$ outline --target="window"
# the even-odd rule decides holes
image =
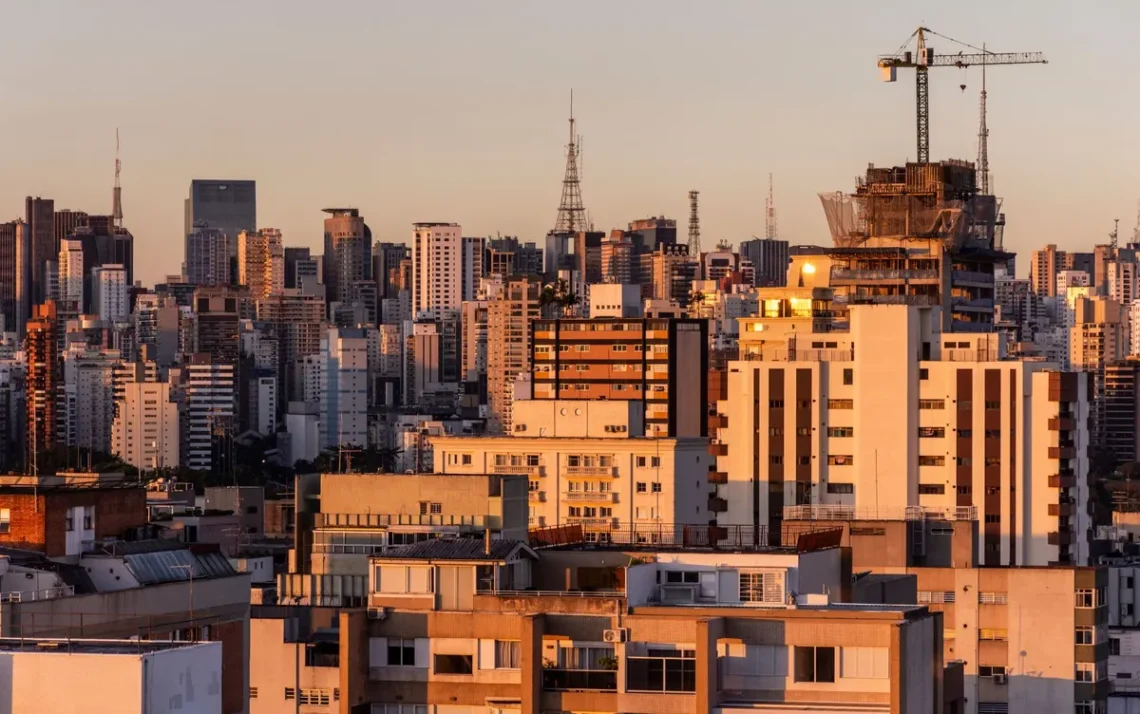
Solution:
[[[1124,576],[1121,580],[1123,588],[1129,589],[1133,588],[1133,583],[1134,581],[1132,576]]]
[[[828,464],[838,466],[849,465],[853,465],[853,457],[850,455],[828,455]]]
[[[980,628],[978,637],[980,641],[1008,641],[1008,631],[1003,628]]]
[[[415,639],[406,639],[390,638],[388,641],[388,657],[387,662],[388,666],[394,666],[415,667]]]
[[[1099,589],[1078,589],[1075,593],[1075,607],[1079,609],[1092,609],[1102,606],[1105,602],[1103,591]]]
[[[1080,682],[1095,682],[1096,667],[1095,663],[1083,662],[1077,662],[1075,665],[1075,681]]]
[[[980,677],[992,677],[996,675],[1006,675],[1006,669],[1004,666],[988,665],[980,665],[978,669],[978,673]]]
[[[1120,642],[1120,638],[1109,638],[1108,643],[1109,645],[1108,652],[1110,656],[1119,656],[1121,653]]]
[[[770,465],[783,465],[783,457],[780,455],[770,455]]]
[[[972,438],[972,429],[958,429],[958,438]]]
[[[652,493],[660,493],[662,490],[662,484],[658,482],[654,482],[651,486]]]
[[[853,409],[853,399],[828,399],[828,409],[849,410]]]
[[[646,457],[642,456],[638,456],[636,459],[636,467],[646,467]]]
[[[918,489],[919,495],[944,495],[945,491],[945,485],[927,484],[919,484]]]
[[[853,437],[853,427],[828,427],[828,436],[834,438],[840,438]]]
[[[258,699],[258,691],[257,687],[249,687],[249,699]]]
[[[945,466],[945,457],[941,456],[919,455],[919,466]]]
[[[449,654],[436,654],[434,661],[434,670],[435,674],[459,675],[469,675],[473,674],[473,655]]]
[[[646,482],[636,482],[636,493],[647,493],[647,486]]]
[[[956,591],[917,591],[917,604],[935,604],[954,603],[956,598]]]
[[[853,385],[853,368],[843,368],[843,384],[847,386]]]
[[[956,462],[957,466],[965,466],[967,467],[972,466],[972,457],[957,457]]]
[[[1000,401],[996,401],[986,400],[984,403],[984,408],[987,410],[1000,410]]]
[[[1000,438],[1000,430],[984,430],[984,438],[989,439],[996,438]]]
[[[631,656],[626,658],[627,674],[627,687],[628,691],[696,692],[696,663],[694,650],[684,650],[660,648],[647,648],[647,656]]]
[[[293,688],[286,687],[284,696],[285,700],[290,701],[295,700],[296,696],[296,690]]]
[[[784,432],[781,427],[770,427],[769,432],[769,436],[782,436]]]
[[[785,602],[783,579],[783,573],[778,572],[748,571],[739,571],[739,598],[741,602],[759,602],[781,604]]]
[[[848,495],[853,495],[854,491],[854,485],[849,483],[839,483],[829,482],[827,486],[827,494]]]
[[[328,706],[331,698],[329,689],[310,689],[304,688],[300,690],[299,702],[301,705],[324,706]]]
[[[442,514],[442,507],[441,503],[435,502],[430,504],[430,515],[438,515]]]
[[[782,409],[784,406],[784,400],[781,399],[777,400],[774,399],[769,401],[769,407],[772,409],[778,409],[776,408]]]
[[[1075,627],[1075,645],[1090,645],[1094,644],[1094,627]]]
[[[945,427],[919,427],[918,434],[920,438],[944,438],[945,434]]]
[[[922,381],[928,380],[929,376],[927,368],[919,368],[919,379]]]
[[[472,465],[472,454],[463,454],[460,456],[461,464],[464,465]]]
[[[811,431],[810,427],[798,427],[797,430],[797,435],[802,436],[810,435]]]
[[[794,682],[835,682],[835,649],[826,647],[805,647],[795,646],[794,651]]]
[[[939,399],[919,399],[919,410],[941,410],[945,408],[945,400]]]
[[[810,456],[803,455],[805,456],[797,456],[797,464],[803,466],[810,465]]]
[[[512,640],[495,640],[495,669],[519,669],[521,665],[521,642]]]

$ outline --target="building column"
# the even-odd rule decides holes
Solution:
[[[719,684],[717,675],[718,667],[718,640],[724,636],[724,618],[699,619],[696,624],[696,712],[708,712],[718,705]]]
[[[544,615],[538,614],[522,616],[520,638],[521,660],[520,664],[521,678],[521,714],[542,714],[542,676],[543,636],[545,629]]]

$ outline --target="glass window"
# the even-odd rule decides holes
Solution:
[[[521,645],[520,641],[508,640],[495,640],[495,668],[500,669],[519,669],[521,665]]]
[[[827,647],[805,647],[795,646],[794,651],[795,668],[794,673],[794,682],[835,682],[835,649]]]

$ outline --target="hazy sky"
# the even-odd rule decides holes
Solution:
[[[768,172],[775,173],[780,233],[797,244],[828,241],[817,192],[850,188],[867,163],[892,164],[914,157],[913,73],[904,71],[897,84],[880,83],[875,59],[896,49],[919,23],[954,38],[999,51],[1044,51],[1050,65],[996,68],[989,73],[991,168],[1008,217],[1007,245],[1023,255],[1046,241],[1075,249],[1103,241],[1117,216],[1130,236],[1140,195],[1136,80],[1140,3],[965,0],[938,3],[775,0],[676,2],[661,0],[494,1],[108,0],[5,2],[0,4],[0,220],[22,215],[25,194],[53,197],[58,208],[110,212],[115,127],[121,128],[125,221],[136,237],[136,274],[148,284],[180,267],[184,200],[191,178],[253,178],[258,182],[258,223],[282,229],[288,245],[320,246],[323,205],[359,205],[378,240],[407,240],[413,220],[456,220],[468,235],[509,234],[540,241],[555,219],[563,169],[570,87],[584,142],[583,196],[597,229],[621,228],[632,218],[663,213],[686,225],[688,189],[700,189],[703,244],[761,234]],[[975,158],[980,76],[976,70],[932,70],[932,158]],[[960,50],[936,39],[936,52]]]

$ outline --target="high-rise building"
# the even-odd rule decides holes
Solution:
[[[252,180],[209,180],[195,179],[191,183],[188,197],[185,202],[184,234],[188,236],[194,232],[199,221],[205,221],[208,227],[221,231],[227,235],[227,259],[236,258],[238,234],[243,230],[257,230],[256,183]],[[185,251],[188,256],[190,252],[188,243]]]
[[[19,311],[19,304],[17,291],[18,281],[18,262],[17,258],[19,241],[23,235],[24,224],[20,221],[0,223],[0,324],[0,332],[13,332],[22,333],[22,326],[25,318]]]
[[[53,231],[55,244],[58,250],[64,240],[75,234],[78,228],[88,226],[90,218],[86,212],[65,209],[54,212],[53,221]]]
[[[112,453],[142,471],[150,471],[176,467],[181,463],[179,450],[180,438],[178,405],[172,400],[169,382],[140,382],[131,381],[122,385],[122,394],[117,403],[112,432]]]
[[[1117,301],[1123,308],[1128,308],[1138,295],[1138,276],[1140,276],[1140,266],[1134,261],[1113,260],[1107,263],[1106,269],[1107,273],[1107,296]]]
[[[92,269],[91,282],[93,291],[92,298],[92,310],[98,315],[100,320],[111,322],[129,320],[130,314],[127,277],[125,267],[117,264],[106,264]]]
[[[239,284],[249,287],[253,299],[257,300],[283,291],[285,279],[285,258],[281,232],[273,228],[266,228],[256,231],[242,231],[238,236],[238,256]]]
[[[288,289],[300,288],[297,279],[296,265],[298,261],[308,261],[312,255],[309,247],[285,247],[283,251],[284,273],[284,287]]]
[[[204,221],[196,221],[187,237],[185,263],[185,276],[188,283],[202,286],[229,285],[231,281],[231,239],[223,229],[211,227]]]
[[[59,406],[61,413],[59,440],[69,446],[110,453],[112,425],[115,409],[115,369],[121,365],[119,350],[108,350],[72,345],[63,356],[63,383]]]
[[[489,275],[525,275],[542,276],[544,270],[543,261],[543,251],[532,242],[522,244],[517,238],[511,237],[489,239],[488,243],[485,272]]]
[[[485,259],[486,255],[486,238],[464,236],[462,240],[461,251],[461,300],[474,300],[478,290],[480,281],[486,273]],[[458,305],[448,307],[458,308]]]
[[[215,469],[215,443],[220,450],[233,439],[236,399],[236,372],[234,364],[214,362],[205,354],[190,355],[184,366],[171,369],[171,382],[176,384],[180,397],[180,463],[195,471]]]
[[[195,326],[193,352],[208,354],[213,362],[220,363],[236,364],[240,353],[240,322],[242,318],[249,319],[252,315],[242,315],[242,302],[248,302],[248,293],[224,286],[201,287],[195,292],[194,305]]]
[[[48,264],[54,264],[58,257],[59,247],[56,243],[54,225],[54,201],[49,199],[26,197],[26,221],[28,253],[29,258],[26,264],[30,288],[29,312],[35,305],[42,304],[53,297],[48,288]]]
[[[1140,451],[1137,447],[1140,442],[1140,360],[1133,358],[1115,362],[1105,366],[1104,421],[1104,447],[1111,452],[1118,463],[1125,464],[1136,462]]]
[[[350,303],[352,285],[359,281],[369,280],[371,273],[371,232],[356,208],[327,208],[323,211],[330,216],[324,220],[323,282],[326,287],[326,298],[330,307],[333,302]]]
[[[414,224],[412,252],[412,314],[414,319],[421,311],[447,309],[458,310],[462,301],[464,284],[462,280],[463,256],[462,229],[458,224],[423,222]]]
[[[632,243],[637,254],[651,253],[657,251],[660,247],[675,245],[677,236],[676,220],[661,216],[631,221],[626,232]]]
[[[75,315],[84,314],[85,298],[85,265],[84,246],[80,240],[72,239],[64,239],[61,243],[58,255],[58,283],[57,308],[61,314]]]
[[[534,361],[531,366],[532,398],[570,400],[618,400],[639,402],[644,416],[646,434],[650,436],[702,437],[707,435],[707,420],[704,410],[707,387],[708,361],[708,321],[698,319],[594,318],[588,319],[540,319],[531,321]]]
[[[410,258],[410,251],[407,245],[403,243],[376,242],[373,247],[372,258],[373,263],[372,274],[378,288],[378,293],[381,300],[395,297],[399,291],[400,267],[403,261]]]
[[[542,282],[538,277],[526,276],[507,280],[498,293],[489,295],[487,302],[486,351],[486,366],[489,413],[489,431],[511,434],[511,417],[516,378],[529,372],[531,365],[531,338],[530,323],[541,315]]]
[[[180,350],[180,308],[173,297],[147,293],[136,296],[134,317],[137,345],[149,347],[153,351],[151,358],[160,366],[164,368],[169,367],[177,361]]]
[[[323,449],[334,450],[341,446],[368,447],[368,418],[367,389],[368,375],[367,340],[364,330],[330,328],[321,342],[320,374],[319,378],[321,418],[320,422],[321,444]]]
[[[278,403],[283,406],[289,402],[301,400],[301,375],[300,366],[303,356],[319,354],[324,331],[325,311],[325,301],[317,296],[283,294],[270,296],[257,301],[257,318],[265,327],[266,332],[277,340],[280,363],[277,370],[278,380]]]
[[[1102,297],[1078,297],[1074,303],[1074,321],[1069,330],[1069,358],[1071,369],[1092,374],[1092,422],[1090,428],[1095,443],[1102,444],[1107,437],[1105,429],[1105,395],[1106,391],[1105,372],[1107,365],[1121,360],[1128,354],[1127,343],[1130,336],[1127,324],[1128,314],[1116,300]]]
[[[464,383],[465,396],[476,398],[476,404],[487,404],[488,352],[487,332],[489,299],[463,301],[461,309],[461,330],[462,348],[460,380]]]
[[[755,272],[755,285],[765,287],[781,287],[786,285],[786,281],[789,261],[789,245],[788,241],[778,239],[758,238],[740,242],[739,253],[742,258],[750,260]]]
[[[633,265],[636,258],[634,247],[628,236],[620,230],[615,229],[601,241],[600,254],[601,265],[600,272],[600,282],[608,283],[629,284],[635,282]],[[636,267],[640,269],[640,260]]]
[[[54,448],[57,444],[57,405],[61,374],[60,355],[60,332],[54,300],[34,307],[33,318],[27,323],[25,345],[26,358],[27,450],[26,468],[33,469],[39,453]]]
[[[1058,271],[1063,269],[1064,253],[1057,250],[1056,245],[1050,244],[1041,249],[1033,252],[1030,267],[1030,281],[1034,291],[1038,295],[1044,297],[1051,297],[1056,295],[1056,278]]]
[[[909,305],[851,305],[849,331],[835,330],[829,292],[808,288],[787,288],[761,293],[764,315],[740,319],[740,361],[729,362],[727,400],[716,405],[722,420],[711,444],[719,462],[710,479],[725,500],[721,523],[752,523],[779,531],[783,519],[806,520],[835,516],[871,520],[943,519],[977,521],[977,562],[986,565],[1084,564],[1090,557],[1088,425],[1091,398],[1087,379],[1044,362],[1006,359],[999,334],[943,332],[934,308]]]

